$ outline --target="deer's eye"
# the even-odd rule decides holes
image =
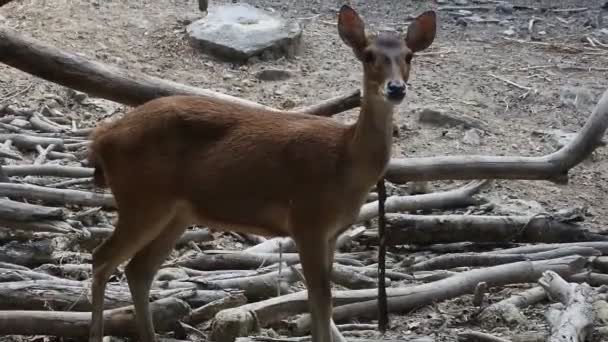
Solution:
[[[413,54],[409,53],[407,54],[406,54],[405,58],[405,62],[409,64],[411,61],[413,57]]]
[[[366,51],[364,54],[364,62],[367,63],[373,63],[375,60],[375,54],[371,51]]]

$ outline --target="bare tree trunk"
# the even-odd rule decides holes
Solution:
[[[448,179],[508,179],[547,180],[562,184],[568,183],[568,171],[587,157],[599,144],[608,125],[608,89],[603,95],[594,109],[592,114],[576,137],[571,142],[555,152],[548,155],[536,157],[490,156],[453,156],[392,159],[387,170],[386,177],[390,182],[401,183],[412,181],[424,181]]]
[[[481,242],[511,241],[530,242],[550,242],[599,241],[608,240],[606,236],[589,232],[577,225],[560,221],[554,218],[540,215],[520,216],[494,216],[472,215],[425,215],[387,214],[387,219],[391,228],[386,240],[390,244],[428,244],[447,243],[464,241]],[[376,238],[374,231],[367,232],[370,239]]]
[[[198,88],[159,78],[146,75],[142,73],[129,71],[88,59],[72,53],[58,49],[22,34],[5,26],[0,26],[0,62],[52,82],[88,93],[96,96],[132,106],[139,105],[156,98],[173,95],[195,95],[224,100],[254,109],[277,111],[277,109],[254,102],[205,89]],[[296,112],[303,112],[316,115],[331,115],[336,114],[334,110],[347,110],[359,106],[360,102],[359,90],[336,100],[330,100],[308,107],[301,108]]]
[[[91,314],[87,312],[41,311],[0,311],[0,335],[47,335],[67,337],[78,337],[83,338],[88,337],[90,326]],[[181,319],[189,314],[190,308],[188,304],[176,298],[166,298],[151,303],[150,307],[156,331],[161,332],[172,330]],[[104,311],[104,330],[107,335],[136,337],[136,330],[133,306]]]

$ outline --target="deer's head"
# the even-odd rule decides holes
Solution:
[[[428,48],[434,40],[436,32],[436,16],[434,11],[427,11],[418,16],[409,26],[405,37],[395,32],[381,32],[372,36],[367,36],[365,32],[365,24],[354,9],[345,4],[339,11],[338,28],[340,37],[347,45],[351,47],[356,57],[362,62],[364,70],[364,87],[366,92],[371,92],[370,96],[380,96],[390,103],[399,105],[406,95],[406,83],[409,78],[412,59],[415,53]]]

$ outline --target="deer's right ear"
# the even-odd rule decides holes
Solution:
[[[354,9],[347,5],[343,5],[340,10],[338,20],[338,29],[340,37],[346,44],[352,48],[357,56],[364,50],[368,42],[365,33],[365,27],[364,23]]]

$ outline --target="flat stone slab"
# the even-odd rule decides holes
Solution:
[[[297,21],[291,21],[274,14],[256,8],[246,3],[222,5],[209,8],[207,16],[194,22],[187,27],[187,31],[191,45],[204,53],[226,61],[235,62],[244,62],[255,56],[259,56],[265,59],[274,59],[283,56],[291,57],[300,52],[302,29]]]

